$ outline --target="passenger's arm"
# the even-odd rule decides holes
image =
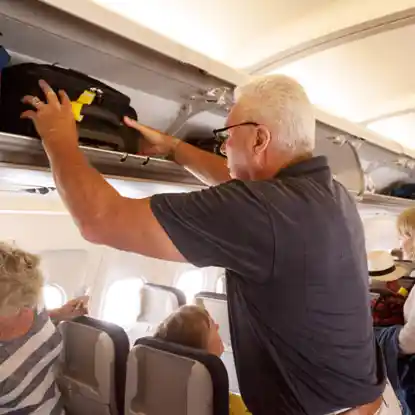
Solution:
[[[399,333],[399,346],[402,353],[403,354],[415,354],[415,326],[412,321],[412,323],[406,323],[403,327]]]
[[[207,185],[212,186],[220,184],[231,180],[225,158],[209,153],[187,143],[180,141],[172,155],[172,159],[178,164],[182,166],[202,182]]]
[[[268,213],[265,207],[247,190],[242,182],[231,181],[222,185],[197,192],[163,195],[156,195],[151,198],[133,199],[123,197],[116,192],[94,168],[90,167],[83,153],[76,147],[65,149],[57,145],[47,149],[58,190],[84,237],[91,242],[110,246],[115,248],[169,261],[190,262],[198,266],[219,266],[236,270],[241,273],[264,276],[263,268],[269,269],[274,247]]]
[[[412,289],[406,301],[404,307],[405,325],[401,330],[399,334],[399,345],[400,349],[403,354],[415,354],[415,291]]]
[[[184,142],[176,137],[172,137],[150,128],[139,124],[135,121],[126,117],[125,121],[127,125],[140,131],[144,136],[146,141],[143,145],[141,151],[143,155],[167,155],[178,164],[182,166],[201,181],[207,185],[212,186],[220,184],[230,180],[229,172],[224,158],[214,154],[201,150],[196,147]]]
[[[186,262],[165,233],[155,218],[150,208],[150,199],[132,199],[121,196],[104,178],[98,171],[91,167],[82,152],[76,147],[65,148],[64,146],[57,145],[48,147],[47,151],[58,191],[84,238],[93,243],[107,245],[122,250],[129,251],[152,257],[171,261]]]
[[[149,199],[131,199],[123,197],[105,181],[104,177],[95,169],[91,167],[78,145],[78,136],[69,98],[60,91],[61,102],[48,84],[41,83],[49,104],[39,102],[28,96],[23,100],[35,106],[37,111],[28,111],[21,116],[33,120],[48,156],[58,191],[84,237],[92,242],[108,245],[116,248],[171,261],[191,262],[199,266],[221,266],[257,279],[268,276],[272,265],[274,250],[273,232],[265,202],[242,182],[231,181],[220,186],[187,194],[157,195]]]
[[[76,317],[88,314],[88,308],[87,306],[89,298],[90,297],[84,296],[69,301],[60,308],[48,310],[48,314],[53,323],[57,324],[62,321],[72,319]]]

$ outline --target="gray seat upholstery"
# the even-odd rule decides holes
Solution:
[[[130,346],[133,346],[134,342],[139,338],[151,335],[161,321],[186,302],[186,299],[183,293],[179,290],[171,287],[148,283],[143,285],[141,292],[141,311],[136,322],[131,328],[126,331],[130,342]]]
[[[129,347],[127,335],[121,327],[88,317],[80,317],[72,321],[62,322],[59,327],[63,337],[64,348],[62,353],[59,377],[59,384],[65,401],[66,415],[118,415],[123,413],[124,407],[126,364],[129,351]]]
[[[225,350],[221,358],[227,370],[229,378],[230,392],[239,393],[239,385],[236,373],[234,358],[232,350],[227,302],[227,298],[226,294],[222,294],[209,292],[201,292],[195,295],[195,303],[204,307],[219,326],[219,333],[223,341],[225,348]]]
[[[168,291],[175,295],[177,299],[179,307],[185,305],[186,305],[187,300],[185,295],[180,289],[170,286],[163,285],[159,284],[149,283],[144,284],[149,287],[154,287],[163,289]]]
[[[125,415],[229,415],[229,388],[226,370],[220,359],[203,351],[186,347],[150,337],[137,339],[135,347],[131,350],[128,358],[125,409]]]

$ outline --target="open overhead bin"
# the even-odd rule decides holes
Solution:
[[[185,48],[97,5],[89,0],[76,2],[37,0],[1,0],[0,17],[1,42],[12,55],[12,64],[30,61],[51,63],[77,70],[103,81],[129,96],[141,122],[183,138],[190,137],[211,138],[212,129],[222,127],[232,101],[232,91],[234,86],[248,80],[248,75]],[[335,177],[358,196],[370,191],[375,194],[395,180],[411,180],[414,160],[411,154],[404,154],[402,147],[351,123],[337,118],[316,109],[317,119],[317,138],[316,153],[327,155]],[[202,185],[181,168],[166,160],[150,159],[99,149],[83,148],[91,163],[107,176],[121,178],[124,184],[148,181],[177,184],[193,187]],[[14,136],[2,133],[0,137],[0,174],[11,169],[19,169],[35,175],[44,187],[50,178],[34,173],[47,170],[47,161],[39,141],[28,137]]]

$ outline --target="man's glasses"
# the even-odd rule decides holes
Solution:
[[[217,143],[216,149],[223,155],[226,156],[225,143],[226,141],[229,137],[229,130],[240,126],[248,126],[246,125],[254,126],[258,127],[260,124],[253,122],[245,122],[237,124],[218,129],[214,129],[213,132],[215,139]]]

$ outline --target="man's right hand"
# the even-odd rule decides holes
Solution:
[[[142,125],[131,119],[125,116],[124,120],[125,124],[129,127],[137,130],[143,135],[144,139],[140,145],[140,154],[147,156],[166,156],[171,155],[174,151],[176,146],[179,144],[180,140],[176,138],[163,133],[159,131],[146,126]]]
[[[140,124],[125,116],[124,121],[127,126],[135,129],[143,135],[144,139],[140,141],[140,150],[139,154],[147,156],[166,156],[183,167],[208,186],[212,186],[229,181],[231,179],[225,159],[215,154],[205,151],[186,143],[177,137],[173,137],[151,128]]]

